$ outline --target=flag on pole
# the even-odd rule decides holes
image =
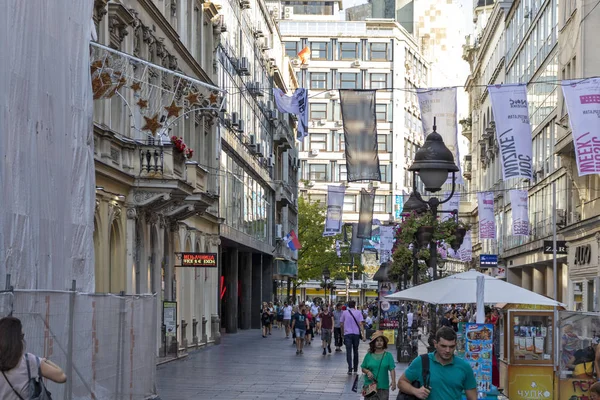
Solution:
[[[307,46],[308,47],[304,47],[297,55],[303,65],[307,63],[311,55],[311,51],[309,47]]]
[[[308,91],[303,88],[299,88],[294,92],[293,96],[288,96],[281,90],[277,88],[273,88],[273,92],[276,105],[279,111],[283,113],[290,113],[298,116],[297,135],[298,140],[302,141],[304,137],[308,136]]]
[[[288,247],[293,251],[294,251],[298,250],[302,248],[301,244],[294,230],[291,231],[291,232],[286,235],[285,239],[284,239]]]

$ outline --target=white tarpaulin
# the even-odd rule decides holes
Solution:
[[[3,288],[6,274],[11,274],[13,285],[18,288],[63,289],[71,287],[71,280],[75,279],[79,290],[94,292],[93,220],[95,201],[95,187],[92,130],[92,100],[89,41],[91,33],[92,0],[54,0],[50,2],[8,0],[0,2],[0,118],[0,204],[0,284]]]
[[[435,304],[456,304],[475,303],[477,299],[477,277],[483,276],[485,280],[483,291],[484,304],[510,303],[555,306],[565,306],[562,304],[544,296],[496,278],[471,270],[407,289],[385,297],[389,300],[407,300],[420,301]]]

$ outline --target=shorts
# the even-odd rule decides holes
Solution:
[[[321,340],[326,342],[330,342],[331,340],[332,331],[333,330],[329,329],[322,328],[321,333]]]
[[[289,327],[290,325],[290,319],[283,319],[283,323],[285,327]]]
[[[300,338],[301,339],[305,337],[306,331],[307,330],[296,328],[295,329],[295,334],[296,338]]]
[[[283,315],[277,315],[277,321],[279,322],[283,321]]]

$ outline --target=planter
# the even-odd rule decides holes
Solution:
[[[450,243],[451,247],[454,251],[458,251],[460,248],[464,240],[467,230],[464,228],[457,228],[454,235],[455,236],[455,240],[454,240]]]
[[[422,226],[418,228],[416,233],[416,237],[419,247],[423,248],[427,247],[433,238],[434,229],[433,226]]]

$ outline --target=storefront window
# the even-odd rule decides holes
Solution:
[[[559,349],[559,370],[561,379],[589,379],[593,378],[594,373],[593,360],[594,362],[597,344],[600,340],[600,315],[592,313],[586,313],[567,311],[561,311],[559,314],[559,332],[560,336]]]

